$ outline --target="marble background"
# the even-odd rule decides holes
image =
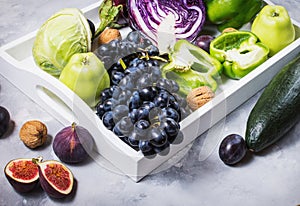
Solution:
[[[300,157],[299,153],[300,147],[300,127],[299,123],[289,132],[285,138],[259,155],[248,155],[244,162],[234,167],[230,167],[223,164],[218,157],[218,147],[209,143],[209,138],[215,138],[214,141],[219,141],[226,135],[232,133],[244,134],[245,124],[250,111],[261,93],[259,92],[212,128],[209,132],[202,135],[190,145],[180,160],[175,165],[162,169],[157,172],[146,177],[140,183],[135,183],[127,177],[117,173],[102,165],[97,164],[91,160],[82,165],[69,166],[78,181],[76,196],[61,200],[50,199],[40,188],[31,194],[21,195],[12,190],[2,171],[0,175],[0,206],[25,205],[101,205],[128,205],[132,206],[139,205],[148,206],[152,205],[179,206],[237,205],[251,206],[256,205],[270,205],[275,206],[290,205],[295,206],[300,203]],[[0,74],[0,105],[5,106],[10,112],[14,125],[9,135],[0,139],[0,172],[10,159],[21,157],[33,157],[41,155],[46,159],[57,159],[51,148],[52,139],[47,140],[46,145],[36,150],[28,150],[18,138],[18,131],[25,120],[38,119],[46,123],[50,134],[56,134],[63,126],[42,108],[22,93]],[[38,28],[46,19],[60,8],[71,7],[83,8],[98,1],[92,0],[81,1],[77,0],[70,1],[48,0],[28,0],[24,1],[18,0],[0,0],[0,47]],[[272,1],[275,3],[283,5],[289,10],[291,16],[300,22],[299,12],[300,6],[300,0]],[[224,132],[220,135],[215,135],[220,129]]]

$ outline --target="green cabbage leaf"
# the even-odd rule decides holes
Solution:
[[[35,63],[42,69],[53,76],[58,77],[65,66],[68,62],[72,55],[76,53],[83,53],[87,52],[91,50],[91,44],[92,34],[87,20],[79,9],[75,8],[66,8],[59,11],[50,17],[40,28],[37,33],[33,46],[32,52]]]

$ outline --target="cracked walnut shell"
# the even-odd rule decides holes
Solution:
[[[23,124],[23,125],[20,130],[19,134],[20,138],[26,146],[32,149],[33,149],[44,144],[46,142],[47,138],[47,128],[45,124],[37,120],[30,120]]]
[[[186,98],[187,102],[189,106],[193,111],[199,108],[208,102],[215,96],[214,93],[210,87],[206,86],[200,86],[202,87],[195,88],[189,92]]]

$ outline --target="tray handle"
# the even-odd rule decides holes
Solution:
[[[1,74],[10,81],[25,94],[27,95],[35,101],[40,105],[43,105],[43,109],[57,118],[62,124],[67,125],[73,122],[78,122],[77,110],[83,110],[85,114],[93,116],[93,112],[85,102],[56,78],[50,75],[44,71],[40,69],[36,68],[29,68],[30,65],[17,61],[7,53],[3,52],[2,55],[1,62],[3,66],[0,69]]]

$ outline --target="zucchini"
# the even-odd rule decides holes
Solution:
[[[300,55],[297,57],[279,71],[266,87],[251,111],[247,121],[245,139],[248,149],[254,152],[258,152],[264,149],[283,137],[300,119]]]

